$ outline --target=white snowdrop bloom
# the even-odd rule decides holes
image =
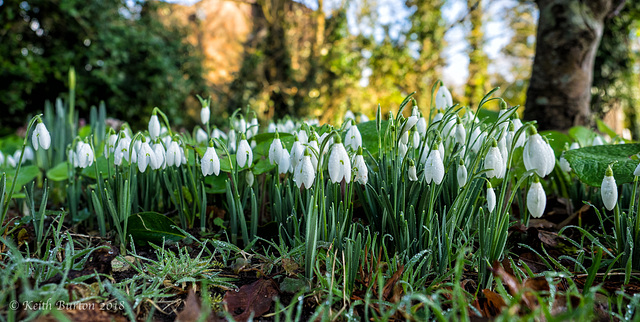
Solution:
[[[424,173],[427,184],[430,184],[432,180],[437,184],[441,183],[444,177],[444,165],[438,149],[434,146],[425,163],[425,168]]]
[[[13,155],[13,159],[15,162],[19,162],[22,155],[22,151],[20,150],[16,150]],[[24,157],[21,163],[22,164],[26,161],[26,157],[25,159]]]
[[[496,203],[496,197],[495,192],[490,183],[487,183],[487,206],[490,213],[495,209]]]
[[[339,183],[344,179],[348,184],[351,179],[351,166],[350,162],[349,157],[344,146],[341,141],[338,137],[332,147],[328,162],[328,170],[330,179],[334,183]]]
[[[274,133],[276,131],[277,127],[275,123],[274,122],[270,122],[268,125],[267,129],[267,133]]]
[[[459,165],[457,169],[457,181],[460,188],[461,188],[465,185],[466,185],[468,177],[468,173],[465,165],[463,160],[461,159],[459,163]]]
[[[316,169],[318,164],[318,161],[317,154],[319,154],[319,150],[318,141],[314,138],[308,143],[308,147],[312,150],[316,152],[316,153],[309,152],[311,153],[311,161],[313,165],[314,169]]]
[[[246,121],[243,116],[240,116],[239,118],[235,120],[234,125],[235,123],[235,130],[237,130],[239,132],[246,133],[247,129],[247,125]]]
[[[165,158],[166,152],[164,147],[159,141],[152,146],[152,148],[156,158],[156,162],[159,168],[163,168],[163,170],[166,166],[166,162]]]
[[[504,175],[504,162],[497,144],[496,140],[492,138],[492,145],[489,149],[485,157],[484,164],[484,169],[488,171],[486,173],[487,178],[502,178]]]
[[[37,151],[39,147],[41,147],[46,150],[50,148],[51,140],[50,134],[45,125],[39,120],[32,134],[32,140],[33,148]]]
[[[486,137],[486,133],[483,131],[481,131],[479,127],[475,127],[471,135],[470,142],[472,144],[471,149],[474,153],[478,153],[480,150],[484,142]]]
[[[212,138],[218,139],[222,139],[226,140],[227,139],[227,135],[222,131],[220,130],[216,127],[215,126],[212,132]]]
[[[291,162],[290,155],[283,143],[281,151],[280,158],[277,163],[278,167],[278,170],[279,174],[285,174],[290,171],[291,166]]]
[[[157,115],[154,113],[150,118],[148,125],[148,128],[149,134],[152,140],[155,140],[160,134],[160,124]]]
[[[201,122],[204,124],[208,123],[210,120],[210,107],[207,105],[202,108],[200,112]]]
[[[600,136],[595,136],[592,142],[592,146],[597,146],[604,145],[604,142]]]
[[[362,123],[369,122],[370,120],[365,114],[361,113],[360,114],[360,123]]]
[[[304,144],[308,143],[309,139],[307,132],[303,129],[300,129],[297,133],[299,142],[304,145]]]
[[[33,160],[35,157],[35,153],[32,147],[30,146],[26,146],[24,149],[24,154],[22,163],[23,163],[28,160]],[[20,158],[19,157],[19,153],[17,158],[16,156],[16,159]]]
[[[312,187],[315,177],[315,168],[312,163],[310,154],[308,150],[309,149],[305,149],[303,157],[296,167],[293,179],[299,189],[303,186],[306,190]]]
[[[212,174],[219,175],[220,169],[220,161],[218,156],[213,145],[213,141],[210,141],[209,146],[206,150],[202,158],[201,163],[201,169],[204,176],[207,176]]]
[[[120,139],[114,152],[114,164],[118,166],[122,164],[122,159],[124,158],[128,163],[130,158],[129,154],[131,139],[125,136],[127,135],[122,132],[121,131]]]
[[[91,147],[92,146],[87,143],[79,141],[76,147],[76,155],[78,167],[82,168],[86,168],[92,165],[94,160],[94,155],[93,151]]]
[[[257,118],[255,116],[251,119],[247,133],[249,138],[254,136],[258,134],[259,127],[259,123]]]
[[[284,127],[284,132],[288,133],[292,133],[295,129],[295,125],[293,121],[290,119],[289,119],[285,122]]]
[[[578,142],[575,142],[571,143],[571,144],[569,148],[569,150],[573,150],[581,148],[580,147],[580,146]]]
[[[438,138],[436,140],[438,144],[438,150],[440,154],[441,159],[444,160],[445,156],[445,152],[443,142],[442,144],[442,139]]]
[[[279,137],[278,132],[276,132],[275,138],[272,142],[270,146],[269,151],[268,158],[271,165],[277,164],[281,158],[282,151],[283,147],[282,148],[282,143]]]
[[[230,152],[232,153],[236,151],[236,144],[237,139],[236,132],[235,130],[231,129],[228,134],[228,147]]]
[[[438,109],[438,113],[434,116],[433,123],[438,122],[436,121],[441,121],[443,119],[444,115],[440,110],[441,109]]]
[[[180,148],[180,152],[182,164],[184,164],[186,165],[188,160],[187,153],[184,148],[184,147],[181,146]]]
[[[290,172],[294,171],[298,164],[302,159],[304,155],[304,148],[303,144],[299,141],[298,141],[296,136],[296,140],[295,140],[291,149],[290,158]]]
[[[527,208],[531,214],[535,218],[540,218],[544,212],[546,205],[546,195],[544,190],[537,176],[535,176],[534,181],[529,190],[527,194]]]
[[[544,177],[553,171],[553,165],[555,165],[555,157],[552,150],[540,135],[533,129],[532,135],[530,135],[525,144],[523,152],[523,159],[526,170],[534,170],[539,177]]]
[[[240,168],[247,166],[251,166],[253,159],[253,153],[251,148],[244,134],[242,134],[242,138],[239,144],[238,149],[236,155],[237,163]]]
[[[115,151],[115,147],[117,140],[118,136],[115,134],[110,134],[108,138],[105,143],[104,148],[103,154],[105,157],[109,157]]]
[[[322,134],[318,140],[319,143],[321,143],[328,137],[331,132],[326,132]],[[333,145],[335,141],[333,135],[331,135],[331,136],[328,140],[327,144],[325,146],[329,147]],[[323,152],[322,150],[322,155],[325,155],[327,151],[325,149]]]
[[[414,162],[412,161],[414,160],[410,160],[409,165],[408,172],[408,176],[410,181],[417,181],[418,179],[417,174],[417,170]]]
[[[404,158],[408,150],[408,145],[401,141],[398,145],[398,155],[401,159]]]
[[[2,167],[4,165],[5,159],[4,155],[0,150],[0,167]]]
[[[246,171],[245,181],[248,186],[253,186],[254,180],[254,175],[252,171],[251,170],[247,170],[249,171]]]
[[[154,152],[146,140],[142,143],[138,153],[138,168],[140,172],[145,172],[148,165],[153,171],[157,169],[162,165],[159,164]]]
[[[498,143],[498,147],[503,160],[503,174],[506,170],[508,160],[509,150],[507,147],[506,138],[506,137],[507,136],[503,136],[497,143]]]
[[[456,119],[456,124],[454,130],[454,135],[455,141],[461,145],[465,145],[466,141],[466,131],[463,124],[462,125],[462,121],[458,116]]]
[[[362,146],[362,139],[361,135],[357,126],[351,126],[347,132],[345,138],[345,142],[346,146],[351,147],[349,148],[353,151],[359,150],[357,149]]]
[[[342,122],[348,122],[349,118],[350,119],[355,121],[356,118],[355,115],[351,110],[347,110],[344,116],[343,120],[345,120]]]
[[[616,182],[613,176],[613,172],[610,165],[608,166],[603,179],[601,186],[601,194],[602,200],[607,210],[612,210],[616,205],[618,197],[618,194]]]
[[[177,141],[172,140],[170,143],[166,153],[166,162],[167,166],[172,166],[179,167],[182,163],[182,153],[179,145]]]
[[[354,181],[359,183],[362,185],[366,185],[368,181],[368,169],[363,157],[362,152],[362,148],[360,147],[355,157],[353,167],[355,172],[355,176]]]
[[[409,131],[418,123],[419,119],[417,116],[410,116],[405,123],[403,127],[403,133],[407,133]]]
[[[207,132],[201,128],[198,128],[198,129],[195,136],[196,140],[197,143],[200,144],[204,142],[207,142],[209,139]]]
[[[516,135],[516,131],[515,126],[513,122],[509,122],[508,130],[506,136],[506,140],[507,147],[511,148],[513,146],[515,137]],[[524,146],[525,142],[525,133],[522,133],[518,138],[515,144],[514,148],[516,148]]]
[[[420,143],[420,135],[417,130],[413,130],[411,133],[412,147],[415,148],[419,147]]]
[[[7,165],[13,168],[15,168],[17,166],[17,162],[12,155],[7,155]]]
[[[447,138],[453,137],[451,136],[454,135],[453,130],[456,124],[456,118],[452,117],[449,117],[446,121],[446,122],[442,128],[442,137]]]
[[[569,163],[564,156],[564,151],[559,160],[559,165],[562,171],[566,172],[570,172],[572,169]]]
[[[547,163],[547,167],[549,170],[549,174],[554,169],[556,162],[555,153],[553,149],[546,138],[543,138],[543,139],[545,143],[546,157],[545,159]]]
[[[452,96],[450,92],[445,85],[441,85],[436,94],[435,100],[435,104],[437,109],[445,109],[453,105],[452,98]]]
[[[423,137],[426,135],[427,127],[427,123],[425,118],[424,117],[420,117],[416,125],[416,129],[419,134]]]
[[[402,134],[400,139],[400,143],[402,143],[406,145],[409,143],[409,132],[403,132],[403,134]]]

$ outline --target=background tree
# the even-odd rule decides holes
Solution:
[[[540,13],[537,31],[537,40],[535,57],[526,100],[526,118],[538,120],[540,129],[557,129],[564,130],[576,125],[588,125],[592,122],[591,105],[591,88],[593,77],[593,70],[596,53],[604,28],[604,21],[608,15],[617,13],[617,9],[623,1],[605,0],[580,1],[576,0],[536,0]]]
[[[469,45],[469,64],[468,68],[469,74],[465,88],[465,96],[466,100],[465,104],[475,108],[480,101],[490,88],[487,71],[488,65],[488,57],[483,47],[485,42],[484,38],[482,1],[478,0],[467,0],[467,5],[469,12],[469,20],[470,30],[467,37]]]

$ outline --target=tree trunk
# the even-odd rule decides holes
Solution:
[[[537,43],[531,78],[526,98],[525,117],[530,120],[537,120],[541,130],[551,129],[566,130],[575,125],[588,125],[592,122],[590,106],[594,59],[602,35],[605,17],[613,8],[613,0],[537,0],[537,4],[540,11],[537,33]]]

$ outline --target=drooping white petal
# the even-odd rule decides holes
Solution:
[[[279,138],[275,138],[272,142],[269,149],[269,153],[268,156],[270,164],[274,165],[275,164],[281,159],[282,148],[282,144],[280,139]]]
[[[210,110],[209,106],[206,106],[202,108],[200,114],[202,123],[205,124],[210,121]]]
[[[253,161],[253,154],[250,146],[247,140],[245,139],[240,141],[236,155],[238,166],[241,168],[246,166],[244,165],[251,165]]]
[[[544,212],[546,204],[546,195],[541,183],[538,181],[536,182],[534,181],[529,190],[527,194],[527,208],[531,214],[535,218],[540,218]]]
[[[346,134],[345,139],[345,145],[349,147],[354,151],[358,149],[358,147],[362,147],[362,138],[357,126],[354,126],[350,127]]]
[[[37,151],[39,147],[41,147],[46,150],[50,148],[51,140],[50,134],[43,122],[38,122],[33,132],[32,137],[32,143],[35,150]]]
[[[457,171],[457,179],[459,187],[464,187],[462,186],[466,185],[468,174],[466,167],[464,164],[465,163],[463,163],[459,165]]]
[[[408,172],[409,180],[412,181],[417,181],[418,179],[417,174],[417,170],[415,165],[413,164],[412,163],[409,167]]]
[[[363,155],[359,154],[357,154],[354,160],[355,177],[354,181],[359,183],[362,185],[366,185],[368,180],[368,170],[366,164],[364,160]]]
[[[490,213],[495,209],[496,203],[496,197],[494,189],[490,187],[488,187],[487,190],[487,203],[488,209]]]
[[[207,176],[213,174],[218,175],[220,170],[220,162],[214,147],[208,147],[205,152],[202,158],[201,163],[201,169],[204,176]]]
[[[442,182],[444,175],[444,165],[442,160],[440,156],[440,152],[437,150],[432,150],[427,159],[425,165],[425,169],[424,171],[425,175],[425,179],[428,184],[430,184],[432,180],[437,184],[439,184]]]

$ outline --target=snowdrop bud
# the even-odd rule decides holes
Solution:
[[[415,164],[413,160],[410,160],[409,163],[408,174],[410,182],[411,181],[416,181],[418,180],[416,167]]]
[[[168,149],[167,147],[166,160],[167,166],[174,166],[178,167],[181,165],[182,161],[182,153],[180,149],[180,147],[177,141],[173,140],[170,143]]]
[[[593,140],[592,142],[592,146],[597,146],[604,145],[604,143],[601,137],[600,136],[596,136]]]
[[[466,131],[462,123],[462,121],[459,116],[456,119],[456,123],[454,133],[454,137],[457,143],[461,144],[459,145],[464,145],[466,141]]]
[[[282,143],[280,158],[277,164],[278,164],[278,168],[279,174],[285,174],[289,171],[291,166],[290,163],[290,155],[283,143]]]
[[[457,179],[459,187],[461,188],[465,185],[466,185],[468,174],[466,167],[463,160],[461,159],[460,158],[459,165],[457,171]]]
[[[544,190],[539,180],[538,176],[534,176],[534,180],[527,194],[527,208],[531,214],[535,218],[540,218],[545,210],[546,202],[546,195]]]
[[[354,181],[359,183],[362,185],[366,185],[368,180],[368,170],[362,154],[362,147],[359,147],[356,156],[354,160],[354,165],[355,177]]]
[[[209,138],[206,131],[201,128],[198,128],[197,132],[196,130],[196,142],[199,144],[207,141]]]
[[[431,150],[431,152],[427,158],[424,171],[427,184],[430,184],[432,180],[437,184],[441,183],[444,177],[444,165],[442,159],[438,150],[437,146],[434,145]]]
[[[201,117],[201,122],[204,124],[208,123],[210,119],[210,107],[207,105],[201,109],[200,115]]]
[[[282,143],[279,137],[279,135],[277,131],[276,130],[275,138],[272,142],[269,149],[269,153],[268,156],[270,164],[274,165],[278,163],[281,158],[282,148]]]
[[[243,133],[241,137],[241,141],[240,141],[236,155],[237,162],[239,167],[242,168],[246,166],[250,166],[253,162],[253,153],[244,133]]]
[[[447,87],[443,85],[438,89],[435,100],[436,108],[439,109],[444,109],[453,105],[452,98],[452,96],[450,92],[447,88]]]
[[[601,186],[601,194],[602,200],[607,210],[612,210],[616,205],[618,197],[617,185],[613,176],[613,172],[611,166],[608,166],[603,179]]]
[[[252,171],[250,170],[248,170],[245,177],[246,183],[249,186],[253,186],[254,180],[254,175]]]
[[[149,134],[152,140],[154,140],[159,136],[160,132],[160,124],[157,116],[155,111],[154,111],[149,121],[148,128]]]
[[[41,147],[46,150],[49,149],[51,142],[51,138],[49,133],[44,124],[38,118],[38,122],[33,132],[32,137],[32,143],[35,150],[37,151],[39,147]]]
[[[544,140],[533,127],[531,134],[525,144],[523,152],[523,159],[526,170],[534,170],[538,176],[543,177],[549,174],[553,169],[552,163],[555,166],[555,157],[552,150]]]
[[[349,157],[343,145],[339,136],[337,136],[333,145],[331,151],[328,162],[328,170],[330,178],[333,183],[339,183],[344,179],[348,184],[351,179],[351,166],[350,162]]]
[[[201,163],[201,169],[204,176],[207,176],[213,174],[218,175],[220,170],[220,161],[218,157],[213,144],[213,140],[210,140],[209,145],[206,150],[202,158]]]
[[[345,143],[351,150],[355,151],[360,147],[362,146],[362,139],[361,135],[357,126],[354,126],[350,127],[346,134],[345,139]]]
[[[487,203],[488,209],[490,213],[495,209],[496,203],[496,196],[494,190],[489,182],[488,184],[487,182]]]
[[[499,149],[497,143],[495,139],[491,139],[492,141],[492,145],[489,149],[486,155],[484,163],[484,169],[487,170],[486,174],[487,178],[502,178],[504,175],[504,163]]]
[[[297,166],[295,170],[294,177],[294,181],[299,189],[304,186],[305,189],[309,189],[313,184],[315,177],[315,168],[312,163],[310,154],[308,149],[305,149],[303,157],[301,162]]]

